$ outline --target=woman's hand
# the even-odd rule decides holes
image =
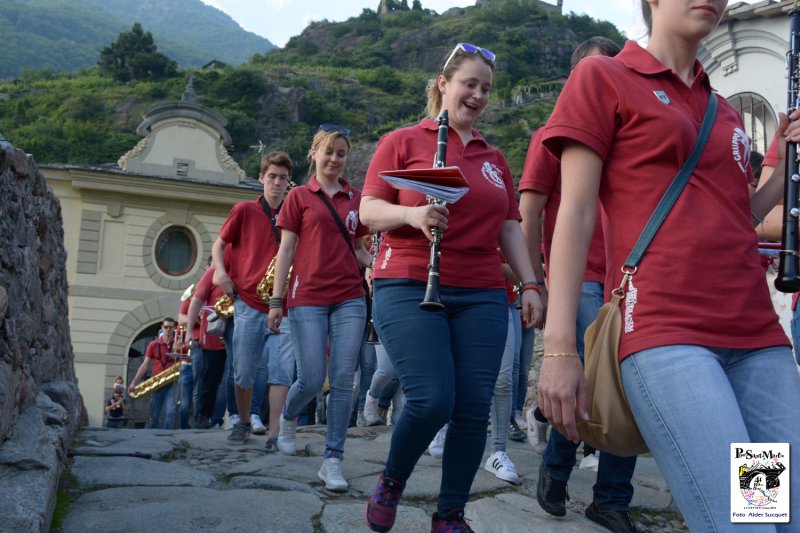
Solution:
[[[429,204],[427,205],[406,208],[405,223],[413,227],[420,229],[431,242],[434,238],[431,230],[434,226],[442,231],[446,230],[448,226],[447,221],[448,209],[442,205]]]
[[[283,310],[282,308],[271,308],[267,317],[267,325],[272,332],[278,334],[280,333],[280,325],[282,320]]]
[[[545,416],[559,432],[570,440],[577,443],[581,440],[577,430],[576,417],[588,421],[588,404],[583,366],[578,356],[567,356],[565,357],[545,357],[541,367],[538,388],[538,398],[539,406]]]
[[[534,327],[540,330],[543,324],[544,309],[541,297],[535,290],[524,290],[521,295],[521,301],[522,307],[520,313],[525,328]]]

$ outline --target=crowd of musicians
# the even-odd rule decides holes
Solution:
[[[625,260],[676,172],[691,153],[713,89],[696,55],[700,42],[717,24],[728,2],[719,0],[641,0],[650,35],[646,48],[630,41],[622,48],[605,38],[592,38],[574,51],[573,70],[549,120],[533,136],[517,191],[504,155],[473,127],[489,100],[497,62],[491,50],[460,42],[442,59],[441,68],[428,87],[425,119],[382,136],[360,192],[347,182],[345,166],[351,148],[350,131],[341,125],[322,124],[310,143],[308,183],[289,189],[294,164],[287,154],[273,151],[260,161],[261,197],[235,205],[213,246],[209,267],[181,308],[178,319],[167,318],[130,385],[135,388],[151,364],[154,375],[181,361],[174,353],[189,352],[195,386],[182,391],[180,425],[188,427],[188,406],[194,397],[197,428],[220,424],[226,409],[231,423],[230,444],[244,444],[252,433],[266,434],[265,452],[295,455],[297,424],[325,388],[325,449],[318,477],[329,491],[346,491],[346,436],[353,415],[363,424],[380,423],[378,405],[395,397],[392,439],[386,465],[367,504],[365,518],[372,531],[390,531],[408,479],[426,449],[442,460],[442,483],[430,531],[473,531],[463,516],[471,485],[484,456],[490,418],[493,450],[484,467],[512,484],[520,480],[504,449],[509,430],[524,424],[542,456],[536,499],[547,513],[564,517],[568,481],[580,440],[575,422],[587,418],[583,334],[614,287],[620,286]],[[800,381],[790,342],[777,320],[757,248],[756,230],[783,195],[785,144],[800,141],[800,114],[783,115],[768,163],[771,175],[756,188],[740,114],[720,96],[716,119],[690,178],[625,288],[620,363],[626,399],[691,531],[730,530],[729,447],[734,442],[789,442],[793,464],[800,464],[800,430],[795,409],[800,403]],[[587,518],[613,531],[637,531],[629,511],[636,457],[617,457],[599,449],[599,469]],[[458,202],[442,204],[413,189],[394,186],[381,176],[385,171],[432,168],[442,116],[447,115],[446,165],[460,169],[470,189]],[[528,381],[532,328],[543,328],[545,350],[534,405],[521,422],[518,415],[525,400],[517,385]],[[153,392],[151,426],[173,419],[177,383]],[[438,286],[436,310],[419,308],[434,275]],[[791,524],[737,524],[737,530],[790,530]],[[232,318],[222,318],[214,308],[223,296],[232,301]],[[438,271],[429,273],[431,242],[438,244]],[[381,395],[397,380],[402,394]],[[792,469],[791,484],[800,488],[800,468]],[[800,498],[794,497],[791,512],[800,520]],[[367,343],[371,322],[380,342]],[[265,399],[269,407],[266,422],[260,416]]]

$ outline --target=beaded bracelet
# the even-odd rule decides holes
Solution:
[[[279,308],[279,309],[283,308],[284,304],[284,299],[280,297],[273,297],[269,299],[268,305],[270,309],[272,309]]]
[[[541,295],[541,289],[544,285],[544,283],[536,281],[525,281],[520,284],[520,294],[526,290],[533,290],[537,292],[537,293]]]
[[[565,352],[558,352],[554,353],[545,353],[544,356],[545,358],[552,357],[579,357],[579,353]]]

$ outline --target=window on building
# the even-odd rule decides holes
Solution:
[[[171,226],[162,231],[157,239],[155,253],[156,262],[160,270],[169,276],[180,276],[189,272],[196,262],[197,254],[197,245],[194,235],[189,229],[179,226]]]
[[[731,96],[728,100],[739,112],[742,118],[746,131],[752,142],[752,150],[765,154],[777,128],[776,116],[770,104],[762,97],[756,93],[746,92]]]

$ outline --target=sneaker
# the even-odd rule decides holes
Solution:
[[[379,412],[378,399],[372,397],[368,390],[365,400],[363,415],[365,419],[367,426],[375,426],[385,424],[385,421],[381,419]]]
[[[317,474],[318,478],[325,483],[325,488],[331,491],[338,492],[345,492],[348,488],[348,484],[343,475],[341,469],[341,459],[333,457],[324,459],[321,467]]]
[[[267,430],[266,426],[263,423],[259,415],[255,414],[251,414],[251,420],[252,430],[253,434],[257,435],[261,435],[266,434]]]
[[[366,421],[364,413],[361,411],[357,412],[356,425],[358,427],[367,427],[368,425]]]
[[[226,429],[232,429],[240,422],[240,418],[238,414],[233,414],[235,415],[230,415],[228,421],[228,428]]]
[[[443,518],[436,511],[432,518],[431,529],[431,533],[475,533],[466,522],[463,510],[459,509],[449,512]]]
[[[283,455],[296,455],[296,429],[297,423],[296,419],[292,420],[288,420],[281,416],[280,419],[280,428],[277,440],[278,448]]]
[[[632,519],[627,511],[602,510],[597,508],[593,502],[585,509],[585,513],[586,518],[606,528],[615,533],[634,533],[638,531],[636,524]]]
[[[270,454],[275,453],[279,451],[278,449],[277,438],[272,438],[274,439],[267,439],[265,447],[265,452],[266,454]]]
[[[517,424],[514,418],[511,418],[510,423],[509,421],[508,439],[519,442],[525,442],[527,438],[525,432],[523,432]]]
[[[437,433],[434,438],[429,445],[428,450],[431,456],[437,459],[441,459],[443,455],[447,429],[446,423]]]
[[[227,438],[228,444],[244,445],[251,431],[251,425],[238,422],[233,428]]]
[[[506,452],[498,451],[488,457],[484,467],[485,470],[493,474],[498,478],[513,484],[519,484],[521,480],[515,469],[514,465],[508,456]]]
[[[369,528],[373,531],[380,532],[388,532],[393,526],[395,519],[399,502],[405,487],[405,483],[385,476],[381,474],[371,496],[365,511],[365,519]]]
[[[537,492],[536,497],[538,502],[542,509],[552,515],[561,517],[566,515],[566,507],[565,503],[569,498],[567,491],[567,482],[551,478],[546,472],[544,461],[540,465],[537,486]]]
[[[597,473],[599,466],[599,451],[595,451],[595,453],[586,456],[580,461],[579,469],[586,470],[590,470]]]
[[[525,418],[520,411],[514,411],[513,418],[519,428],[523,430],[527,430],[528,426],[527,427],[527,422]]]
[[[548,442],[547,433],[548,435],[549,424],[545,422],[540,422],[536,420],[533,413],[535,408],[531,408],[526,412],[527,424],[527,440],[537,454],[543,454],[547,447]]]

